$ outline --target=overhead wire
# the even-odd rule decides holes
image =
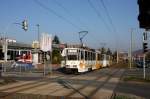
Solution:
[[[115,34],[116,44],[116,48],[118,44],[117,45],[119,37],[118,36],[117,30],[114,24],[113,23],[112,19],[106,6],[103,0],[98,0],[99,2],[100,3],[101,3],[106,13],[106,15],[110,24],[112,27],[113,31]]]
[[[37,0],[34,0],[36,4],[37,4],[43,8],[49,11],[58,17],[62,19],[73,26],[80,30],[84,30],[82,29],[78,26],[75,25],[75,24],[68,20],[67,19],[56,12],[42,3]],[[63,10],[67,13],[72,17],[74,16],[68,11],[70,10],[68,10],[60,3],[56,1],[55,3],[63,9],[65,9]],[[79,20],[80,19],[76,18],[78,21],[79,23]],[[80,23],[81,24],[82,24],[81,20]],[[89,30],[87,26],[86,28]],[[54,1],[55,1],[56,0],[54,0]],[[94,39],[95,41],[95,38]]]
[[[53,2],[64,10],[67,14],[75,19],[79,24],[84,25],[83,27],[87,29],[90,29],[86,26],[85,26],[83,22],[77,17],[73,16],[71,12],[64,6],[59,2],[57,0],[53,0]]]
[[[94,5],[91,1],[92,0],[87,0],[90,6],[97,15],[100,21],[101,20],[102,21],[105,26],[105,27],[107,31],[112,32],[112,30],[105,20],[104,19],[100,12],[101,11],[98,11]],[[114,36],[115,38],[115,35]]]
[[[103,0],[96,0],[99,2],[97,3],[100,7],[101,5],[100,5],[101,3],[103,7],[105,11],[106,15],[108,19],[109,24],[111,27],[110,29],[109,27],[109,31],[110,31],[115,34],[113,35],[115,40],[116,48],[118,47],[118,34],[116,29],[111,18],[107,8]],[[98,10],[97,11],[100,13]]]
[[[42,3],[38,0],[34,0],[34,2],[42,8],[53,14],[59,18],[66,22],[74,27],[79,30],[84,30],[77,25],[75,24],[74,23],[63,16],[59,14],[55,11],[49,7],[48,7],[44,4]],[[56,2],[58,6],[59,5],[62,9],[63,8],[65,12],[70,13],[68,14],[72,16],[72,14],[68,11],[70,10],[68,10],[60,3],[56,1],[55,4]],[[99,13],[98,16],[101,16],[102,17]],[[107,28],[107,24],[105,24],[106,26]],[[95,8],[94,7],[94,9],[95,9]],[[79,21],[78,20],[78,22],[79,22]],[[81,22],[80,21],[80,23],[81,23]],[[104,21],[104,23],[105,23],[105,22]],[[93,36],[92,35],[92,37],[93,37]],[[94,40],[95,40],[95,39],[94,38]]]
[[[106,6],[103,0],[99,0],[97,1],[101,1],[101,3],[104,8],[109,21],[109,22],[111,25],[115,33],[117,33],[117,31],[115,25],[114,25],[110,15]]]
[[[92,3],[90,0],[87,0],[90,6],[97,15],[99,18],[104,24],[107,30],[111,31],[110,27],[108,25],[105,21],[101,14]]]
[[[72,17],[77,21],[78,21],[79,24],[81,24],[89,31],[91,29],[89,27],[85,26],[85,22],[84,24],[78,17],[73,16],[69,10],[59,2],[57,0],[53,0],[53,2],[63,9],[68,15]],[[92,34],[91,38],[92,37],[95,42],[95,39],[97,43],[98,41]],[[88,33],[89,33],[90,32],[88,32]]]
[[[37,0],[34,0],[34,2],[42,8],[53,14],[59,18],[66,22],[74,27],[79,30],[82,30],[79,26],[75,24],[66,18],[59,14],[49,7],[48,7],[44,4]]]

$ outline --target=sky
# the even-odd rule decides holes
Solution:
[[[44,33],[43,32],[51,34],[53,36],[57,35],[62,43],[79,43],[79,31],[88,31],[88,33],[83,39],[84,44],[93,48],[98,48],[104,46],[113,50],[119,49],[121,51],[128,51],[130,46],[131,32],[131,28],[133,31],[133,49],[140,49],[142,45],[142,31],[139,27],[139,24],[137,19],[138,13],[138,9],[137,0],[0,0],[0,35],[5,35],[8,37],[15,39],[20,42],[28,43],[32,43],[32,41],[38,39],[38,29],[36,25],[39,24],[40,26],[40,34]],[[21,25],[15,24],[13,23],[21,23],[25,18],[28,22],[28,30],[26,31],[23,30]]]

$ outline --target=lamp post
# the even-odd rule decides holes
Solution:
[[[40,56],[38,52],[38,49],[37,48],[40,48],[40,28],[39,30],[40,25],[39,24],[35,25],[37,26],[38,34],[38,44],[37,45],[39,46],[36,47],[36,52],[38,56],[38,64],[40,61]]]

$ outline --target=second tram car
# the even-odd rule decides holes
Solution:
[[[61,67],[64,67],[66,71],[77,72],[85,72],[101,68],[102,66],[100,62],[100,52],[93,49],[92,49],[85,47],[67,47],[69,48],[64,48],[64,50],[62,52],[63,59],[61,63]]]
[[[106,67],[110,66],[111,62],[110,59],[110,55],[102,54],[101,57],[100,62],[102,65],[102,67]]]

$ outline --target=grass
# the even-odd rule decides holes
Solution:
[[[124,77],[123,80],[126,81],[135,81],[146,82],[150,82],[150,78],[145,78],[145,79],[132,76],[127,76],[129,77]]]
[[[11,83],[17,82],[17,81],[9,77],[7,77],[3,78],[3,79],[0,83],[0,85],[5,85]]]
[[[111,64],[113,65],[109,67],[118,68],[128,68],[128,63],[126,62],[121,61],[118,63]]]
[[[114,99],[136,99],[136,98],[123,95],[117,95],[119,96],[115,96]]]

